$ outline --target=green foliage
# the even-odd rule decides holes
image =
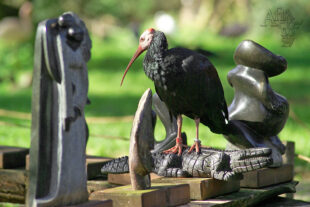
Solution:
[[[19,72],[32,69],[33,61],[33,43],[29,41],[19,44],[20,45],[14,44],[5,44],[4,42],[0,42],[0,81],[9,80],[14,81],[15,78],[18,72]]]
[[[81,0],[55,0],[51,1],[35,1],[35,11],[34,15],[36,23],[42,20],[47,18],[51,18],[59,16],[62,12],[67,11],[72,11],[82,16],[85,16],[89,18],[95,18],[99,16],[106,15],[111,15],[115,17],[122,24],[126,24],[132,21],[136,21],[140,22],[144,20],[152,17],[156,10],[166,9],[177,8],[179,4],[179,0],[173,0],[168,2],[161,0],[148,0],[147,4],[144,0]]]

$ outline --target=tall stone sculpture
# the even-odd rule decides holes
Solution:
[[[86,156],[85,153],[88,131],[84,113],[84,108],[87,103],[88,83],[88,75],[86,63],[90,58],[91,41],[84,23],[75,13],[68,12],[55,19],[49,19],[40,23],[37,30],[35,49],[35,61],[33,79],[32,116],[31,147],[30,151],[29,186],[27,198],[27,206],[58,206],[71,205],[88,201],[87,185],[87,177],[85,163]]]
[[[277,135],[283,128],[288,117],[289,109],[289,105],[286,98],[275,92],[271,87],[269,83],[269,78],[283,73],[287,67],[287,62],[282,56],[278,56],[253,41],[245,40],[240,43],[235,52],[234,56],[234,60],[237,66],[228,73],[228,81],[235,91],[234,97],[233,101],[229,107],[229,120],[237,120],[244,125],[241,126],[242,131],[251,132],[251,136],[250,139],[253,147],[267,147],[272,149],[273,166],[278,168],[282,163],[282,159],[281,155],[285,152],[285,147],[281,142]],[[241,148],[233,144],[228,148]]]

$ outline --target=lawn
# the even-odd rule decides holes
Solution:
[[[132,116],[134,115],[140,97],[147,88],[154,90],[153,84],[145,75],[142,69],[142,56],[136,61],[126,77],[124,84],[120,87],[121,78],[126,67],[137,46],[137,42],[129,31],[125,30],[121,34],[111,37],[103,41],[93,37],[92,58],[88,65],[89,73],[89,97],[92,103],[85,108],[86,116],[89,120],[90,137],[87,148],[87,154],[115,157],[128,154]],[[209,58],[217,69],[224,88],[226,100],[229,104],[233,97],[233,89],[228,85],[226,77],[228,71],[234,68],[233,53],[239,42],[243,39],[253,39],[277,54],[284,56],[288,62],[288,68],[286,72],[277,77],[271,78],[270,82],[273,89],[287,98],[290,104],[290,116],[285,127],[279,136],[283,140],[291,140],[296,142],[296,153],[310,157],[310,125],[308,121],[310,117],[310,111],[308,107],[310,103],[310,70],[308,70],[310,63],[309,55],[310,41],[306,36],[298,36],[292,47],[281,47],[280,37],[266,36],[258,37],[250,34],[237,39],[230,39],[206,34],[202,34],[183,40],[187,33],[181,33],[173,37],[169,37],[168,41],[173,43],[172,45],[183,45],[187,47],[201,47],[216,54]],[[3,80],[0,84],[0,145],[30,147],[30,131],[31,123],[30,119],[31,107],[31,88],[16,89]],[[226,141],[222,136],[211,133],[207,127],[201,126],[200,134],[203,144],[215,147],[225,147]],[[188,134],[190,144],[195,136],[194,121],[185,118],[183,130]],[[155,133],[156,140],[162,139],[165,135],[163,126],[158,122]],[[310,169],[304,161],[296,160],[298,165]]]

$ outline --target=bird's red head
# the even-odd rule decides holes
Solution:
[[[148,49],[152,41],[154,33],[155,33],[155,29],[151,28],[145,30],[142,34],[139,39],[139,44],[138,48],[135,53],[131,60],[130,61],[126,69],[122,78],[121,84],[121,86],[127,73],[129,69],[132,64],[144,51]]]

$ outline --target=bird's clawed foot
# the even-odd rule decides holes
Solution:
[[[192,152],[195,148],[196,153],[199,153],[200,152],[201,142],[200,140],[196,138],[194,141],[194,143],[188,151],[188,153]]]
[[[181,137],[177,137],[176,140],[176,145],[173,147],[167,150],[166,150],[162,152],[168,154],[171,153],[175,154],[178,153],[178,155],[179,157],[182,153],[182,149],[184,145],[183,144],[182,139]]]

